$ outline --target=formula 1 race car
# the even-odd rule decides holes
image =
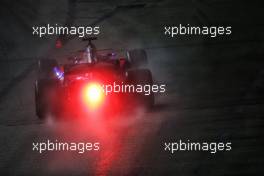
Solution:
[[[64,114],[79,115],[77,116],[97,112],[110,113],[114,113],[137,106],[148,108],[152,107],[154,104],[154,93],[152,92],[145,93],[145,87],[153,85],[153,81],[151,71],[146,68],[147,60],[147,55],[144,49],[136,49],[127,51],[126,57],[117,57],[116,53],[111,52],[105,53],[96,50],[95,45],[91,42],[97,38],[92,37],[83,39],[83,40],[88,42],[84,50],[81,51],[81,56],[68,57],[69,63],[60,66],[55,59],[40,59],[38,62],[38,72],[37,79],[35,82],[35,102],[36,114],[41,120],[49,114],[59,117],[67,116]]]

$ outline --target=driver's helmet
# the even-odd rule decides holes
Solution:
[[[96,55],[97,51],[96,53],[96,47],[91,43],[89,43],[85,49],[84,53],[83,54],[83,59],[79,62],[84,63],[93,63],[97,61]]]

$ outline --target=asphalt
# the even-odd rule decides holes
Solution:
[[[34,82],[36,78],[36,71],[34,64],[37,58],[51,56],[62,62],[73,52],[86,45],[77,38],[66,38],[63,47],[55,50],[54,43],[54,38],[43,42],[39,39],[32,39],[32,46],[36,47],[38,51],[23,52],[27,46],[23,46],[18,42],[16,51],[25,58],[32,58],[25,61],[16,61],[15,58],[21,58],[13,53],[2,55],[1,69],[5,67],[5,56],[10,54],[9,59],[14,59],[11,70],[22,69],[17,74],[1,79],[0,102],[0,175],[159,175],[260,175],[263,171],[263,118],[264,114],[263,47],[263,36],[262,7],[260,1],[235,1],[231,2],[222,0],[208,1],[202,0],[174,1],[170,0],[158,1],[81,1],[61,1],[55,6],[62,14],[59,19],[69,25],[91,25],[100,26],[101,31],[98,41],[94,42],[100,48],[111,48],[121,51],[137,48],[144,48],[147,52],[149,60],[149,65],[156,83],[166,84],[166,93],[156,95],[156,105],[151,111],[145,112],[139,110],[119,117],[89,118],[79,121],[56,122],[51,119],[43,122],[36,117],[34,107]],[[200,25],[230,25],[234,28],[232,35],[216,38],[201,36],[185,36],[170,38],[164,35],[164,26],[181,24]],[[32,143],[48,141],[47,140],[70,142],[100,142],[100,150],[81,153],[67,151],[47,151],[41,154],[32,150]],[[220,151],[214,154],[207,151],[177,151],[172,154],[164,150],[164,142],[176,142],[180,140],[200,142],[232,142],[232,151]],[[49,1],[38,10],[43,13],[49,10],[53,14],[40,15],[43,22],[56,21],[56,10],[51,9],[54,2]],[[1,74],[10,74],[10,70],[2,70]],[[23,68],[16,66],[21,62],[25,64]],[[24,23],[31,25],[31,20]],[[41,41],[41,45],[36,44]]]

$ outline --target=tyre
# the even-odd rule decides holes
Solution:
[[[144,86],[148,86],[150,89],[150,91],[148,92],[143,91],[140,93],[138,92],[134,93],[135,96],[138,102],[142,105],[147,108],[151,108],[154,105],[155,101],[154,93],[151,90],[151,86],[153,85],[153,81],[151,71],[148,69],[136,69],[132,70],[129,70],[127,73],[127,80],[129,84],[131,84],[135,86],[140,85],[146,87]],[[145,95],[146,92],[149,95]]]
[[[133,49],[135,50],[131,50],[127,52],[127,57],[130,64],[132,68],[137,68],[146,66],[148,63],[147,54],[145,50],[141,49]]]
[[[40,59],[38,62],[38,77],[43,78],[47,78],[52,76],[53,74],[53,69],[54,67],[58,67],[58,62],[54,59]]]
[[[54,111],[56,103],[57,89],[57,84],[56,80],[48,79],[40,79],[36,81],[35,86],[35,107],[36,115],[37,115],[39,119],[45,119],[49,113],[51,113]]]

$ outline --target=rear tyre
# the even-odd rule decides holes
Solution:
[[[57,81],[54,77],[54,70],[53,72],[54,67],[58,67],[58,62],[54,59],[40,59],[38,62],[38,71],[37,80],[35,83],[35,105],[36,115],[37,115],[39,119],[44,119],[50,111],[52,103],[51,100],[53,99],[53,95],[50,95],[55,91],[56,85],[56,81]]]
[[[155,103],[155,99],[154,94],[151,89],[153,82],[151,71],[148,69],[136,69],[134,70],[129,70],[127,73],[127,79],[129,84],[133,84],[136,88],[138,84],[139,85],[143,87],[143,91],[139,93],[140,92],[134,93],[137,101],[138,102],[146,108],[151,108]],[[148,92],[144,90],[144,87],[147,87]]]
[[[36,81],[35,86],[35,105],[36,115],[37,115],[39,119],[45,119],[49,113],[51,113],[55,110],[56,100],[58,94],[57,91],[57,84],[56,80],[49,79],[51,80],[45,79],[40,79]]]
[[[141,49],[133,49],[135,50],[131,50],[127,52],[127,56],[128,60],[129,61],[132,68],[144,67],[145,66],[148,64],[147,54],[145,50]]]
[[[58,67],[58,62],[54,59],[40,59],[38,62],[38,77],[44,78],[48,78],[52,76],[53,75],[53,71],[54,67]]]

